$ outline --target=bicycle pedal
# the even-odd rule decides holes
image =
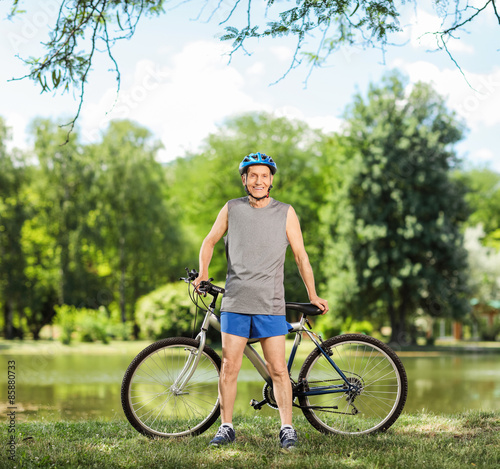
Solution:
[[[260,404],[257,400],[253,399],[250,401],[250,405],[256,410],[261,410],[263,404],[262,403],[261,401]]]

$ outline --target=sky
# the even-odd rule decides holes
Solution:
[[[312,127],[329,132],[341,129],[343,114],[356,93],[365,94],[370,83],[378,84],[384,75],[396,68],[408,76],[410,86],[419,81],[429,82],[446,100],[448,107],[464,120],[469,130],[456,148],[466,167],[478,166],[500,171],[500,154],[498,147],[500,132],[500,54],[498,43],[500,26],[492,13],[478,17],[468,28],[449,43],[449,48],[461,71],[444,51],[435,51],[435,38],[425,32],[437,30],[441,21],[427,0],[406,6],[400,19],[403,31],[392,36],[386,50],[345,47],[336,53],[326,66],[312,70],[304,65],[292,70],[283,78],[291,63],[296,43],[288,39],[264,40],[247,44],[248,55],[239,50],[230,58],[231,44],[217,38],[223,30],[219,25],[234,2],[227,0],[213,0],[213,4],[220,3],[220,9],[208,22],[208,9],[197,19],[205,0],[167,2],[166,13],[156,18],[142,18],[133,39],[116,43],[113,53],[121,72],[121,91],[116,95],[116,76],[111,70],[113,65],[104,53],[97,56],[85,90],[85,99],[78,125],[83,143],[97,141],[111,119],[130,119],[148,128],[164,145],[158,158],[165,162],[199,149],[205,138],[232,116],[248,112],[261,111],[305,121]],[[33,142],[29,130],[30,121],[39,116],[60,121],[70,121],[78,109],[78,93],[40,93],[40,88],[32,80],[11,80],[23,76],[29,71],[20,59],[42,53],[41,43],[47,40],[48,27],[54,23],[58,9],[58,0],[21,2],[27,13],[11,20],[7,19],[11,0],[0,0],[0,114],[11,129],[10,147],[29,149]],[[307,40],[310,50],[315,48],[315,37]]]

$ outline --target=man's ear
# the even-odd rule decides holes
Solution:
[[[241,175],[242,183],[244,187],[246,184],[246,178],[247,174],[245,173]]]

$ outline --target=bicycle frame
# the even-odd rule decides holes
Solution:
[[[306,317],[303,314],[299,322],[291,323],[292,328],[290,332],[296,333],[292,349],[287,364],[288,371],[290,374],[296,353],[302,339],[302,334],[305,332],[318,349],[339,375],[343,382],[339,385],[320,386],[308,391],[294,389],[294,397],[326,394],[335,393],[356,392],[359,387],[354,384],[350,383],[345,375],[320,344],[321,339],[313,332],[308,330],[305,326],[307,324],[310,326]],[[192,352],[191,355],[171,388],[172,391],[179,395],[182,394],[184,388],[195,371],[206,343],[206,335],[209,326],[220,332],[221,330],[219,317],[215,314],[217,295],[215,295],[211,303],[207,309],[200,331],[196,338],[199,342],[199,346],[197,350]],[[245,347],[244,354],[249,360],[266,383],[272,388],[273,383],[267,367],[264,361],[257,351],[251,346],[260,339],[250,339]]]

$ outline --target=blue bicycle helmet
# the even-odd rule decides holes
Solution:
[[[242,175],[246,172],[248,167],[254,165],[264,165],[269,167],[273,176],[277,170],[277,166],[273,159],[265,154],[260,152],[250,154],[243,159],[239,166],[240,175]]]

